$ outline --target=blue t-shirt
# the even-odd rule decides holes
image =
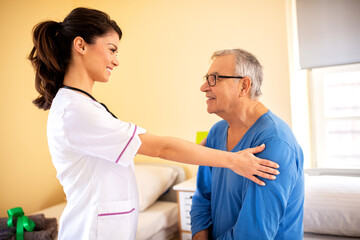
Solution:
[[[274,180],[260,179],[265,182],[267,186],[260,186],[250,180],[235,173],[231,169],[199,166],[196,191],[192,201],[191,218],[191,227],[193,235],[202,230],[209,229],[211,239],[262,239],[290,239],[294,240],[303,238],[303,215],[304,191],[303,153],[288,125],[270,111],[269,111],[258,119],[255,123],[245,134],[232,151],[233,152],[265,144],[265,150],[255,155],[258,157],[276,162],[280,165],[280,175]],[[228,123],[223,120],[214,125],[209,132],[206,143],[207,147],[226,151]]]

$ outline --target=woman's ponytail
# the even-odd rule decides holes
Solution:
[[[60,87],[62,86],[65,69],[64,62],[60,59],[61,53],[59,48],[61,43],[58,36],[61,29],[61,24],[53,21],[45,21],[35,26],[33,32],[33,40],[34,46],[28,58],[31,62],[35,71],[35,88],[40,94],[33,102],[38,108],[46,110],[50,108],[52,101]]]

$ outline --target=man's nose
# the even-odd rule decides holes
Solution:
[[[202,85],[200,87],[200,91],[205,92],[210,90],[210,87],[206,81],[204,81]]]

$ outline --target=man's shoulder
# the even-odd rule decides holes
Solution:
[[[296,152],[300,151],[301,153],[301,148],[298,143],[295,136],[287,123],[279,117],[273,113],[269,111],[269,112],[262,120],[262,122],[257,129],[257,139],[268,143],[276,144],[283,149],[289,148]]]
[[[275,157],[279,157],[280,155],[287,156],[294,156],[297,161],[287,161],[288,164],[295,163],[302,167],[303,155],[301,147],[297,141],[296,138],[288,124],[279,117],[274,114],[269,112],[263,121],[260,128],[262,129],[257,132],[257,144],[261,143],[265,143],[266,147],[264,152],[265,156],[262,156],[268,159],[273,160],[277,162],[281,165],[286,163],[281,162],[287,158],[272,159]],[[261,153],[259,155],[261,156]]]
[[[263,115],[261,120],[257,127],[259,132],[268,136],[269,137],[280,138],[285,140],[289,138],[294,138],[293,132],[287,123],[269,110],[268,114]]]
[[[227,134],[228,124],[225,120],[220,120],[220,121],[214,124],[210,130],[207,137],[207,144],[206,142],[207,147],[216,148],[217,148],[219,144],[221,145],[224,140],[225,135]]]
[[[229,125],[228,125],[227,121],[223,120],[221,120],[219,121],[213,125],[211,129],[225,129],[225,128],[227,129]]]
[[[228,126],[229,126],[227,122],[228,121],[222,120],[219,121],[212,126],[209,132],[209,133],[208,137],[217,136],[220,134],[222,134],[226,131],[227,133]]]

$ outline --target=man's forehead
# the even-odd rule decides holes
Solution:
[[[219,56],[215,58],[212,62],[208,72],[209,74],[213,74],[227,72],[233,73],[235,70],[235,64],[234,60],[235,60],[233,55],[226,55],[222,56]]]

